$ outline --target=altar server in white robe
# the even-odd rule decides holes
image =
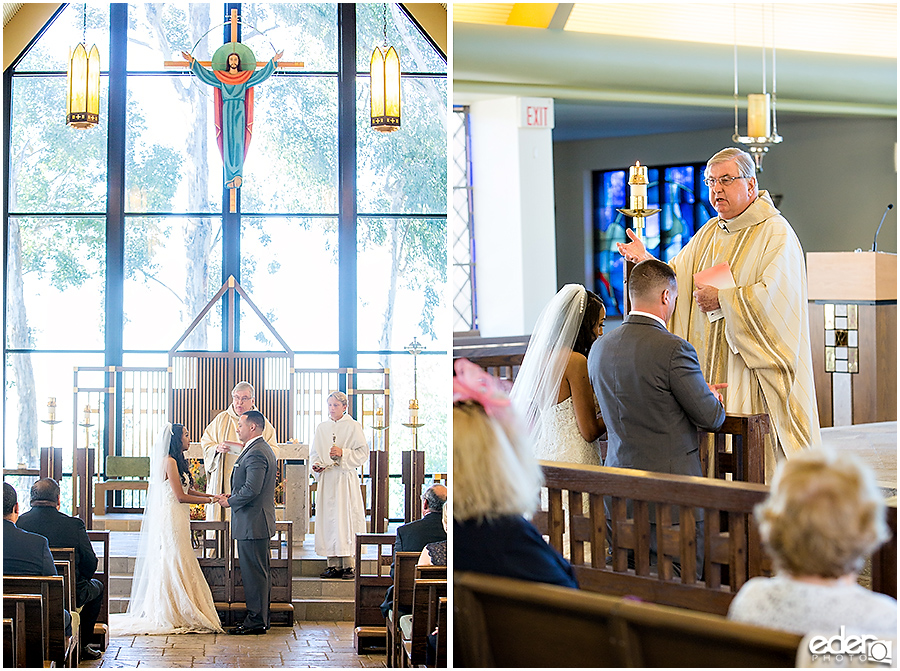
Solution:
[[[313,471],[318,474],[315,529],[315,550],[318,555],[327,557],[327,567],[320,577],[351,579],[355,577],[352,564],[355,553],[355,535],[366,531],[364,506],[361,490],[361,479],[356,469],[365,463],[369,450],[362,428],[347,412],[348,400],[344,393],[335,390],[327,397],[329,419],[322,422],[316,429],[311,457]]]

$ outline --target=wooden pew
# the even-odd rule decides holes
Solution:
[[[387,632],[384,618],[381,613],[380,606],[384,599],[388,586],[394,582],[389,573],[389,568],[393,558],[393,546],[396,539],[395,534],[356,534],[355,582],[354,646],[360,655],[367,648],[385,648]],[[376,548],[373,571],[363,571],[364,554],[369,547]]]
[[[98,559],[98,565],[93,577],[101,582],[103,586],[103,602],[91,640],[85,641],[85,644],[94,644],[101,650],[106,650],[109,642],[109,592],[110,570],[110,532],[106,530],[88,530],[87,533]],[[101,546],[98,551],[97,544]]]
[[[73,634],[70,638],[65,635],[63,610],[65,594],[63,576],[3,576],[3,594],[40,594],[46,606],[43,610],[43,622],[47,635],[47,647],[46,658],[60,666],[73,666],[77,658],[77,631],[73,628]]]
[[[425,664],[426,659],[427,637],[438,625],[438,612],[440,599],[447,596],[447,581],[423,578],[416,578],[414,586],[412,615],[407,626],[407,616],[401,618],[401,633],[403,637],[402,645],[405,657],[404,666],[415,667]]]
[[[801,636],[725,620],[721,617],[551,585],[472,573],[461,573],[454,576],[455,662],[467,667],[525,667],[552,668],[593,667],[793,667]]]
[[[439,599],[438,608],[438,634],[436,643],[435,662],[435,668],[448,668],[447,658],[447,631],[448,627],[447,622],[447,617],[448,601],[446,596]]]
[[[729,476],[735,481],[765,484],[765,458],[764,441],[770,430],[770,422],[767,414],[744,415],[740,414],[729,414],[718,431],[714,432],[698,431],[702,472],[714,478],[725,479]]]
[[[64,577],[66,600],[64,607],[66,610],[73,611],[76,607],[76,587],[75,568],[76,564],[74,548],[55,548],[51,547],[50,550],[57,570],[57,574]]]
[[[389,667],[395,668],[400,666],[402,650],[399,621],[401,610],[411,612],[413,601],[413,591],[416,575],[416,566],[420,552],[395,552],[394,557],[393,598],[393,608],[385,619],[385,623],[387,639],[387,663]]]
[[[567,468],[551,462],[541,462],[547,489],[547,510],[536,512],[533,522],[553,547],[569,557],[581,588],[615,596],[634,595],[646,601],[724,615],[735,593],[750,577],[769,574],[772,566],[763,553],[752,512],[755,505],[765,499],[769,489],[764,485],[655,473],[640,470],[587,466]],[[696,533],[694,519],[697,508],[705,509],[703,580],[696,579]],[[650,564],[650,510],[655,512],[658,548],[658,565],[653,573]],[[611,521],[608,533],[603,497],[610,497]],[[570,529],[568,548],[562,548],[564,527]],[[582,494],[589,496],[589,513],[583,514]],[[568,499],[568,511],[562,508],[563,495]],[[633,554],[634,568],[629,568],[629,553]],[[676,570],[676,561],[681,563],[680,577]],[[606,558],[607,544],[610,548],[609,564]]]
[[[43,668],[47,652],[47,633],[44,627],[43,602],[41,594],[4,594],[4,619],[9,618],[13,624],[13,635],[15,640],[16,660],[15,665],[19,667]],[[4,666],[8,665],[4,654]]]

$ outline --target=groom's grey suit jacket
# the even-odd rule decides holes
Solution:
[[[701,371],[695,349],[691,344],[668,331],[654,319],[638,315],[628,315],[621,326],[596,339],[589,353],[588,364],[589,376],[609,433],[606,466],[630,468],[685,475],[701,476],[698,447],[697,426],[711,431],[719,428],[725,419],[725,411],[715,395],[709,389]]]
[[[269,539],[275,532],[275,494],[276,460],[273,450],[260,435],[246,446],[235,463],[232,471],[231,480],[232,493],[228,501],[233,510],[231,531],[233,539],[240,540]]]

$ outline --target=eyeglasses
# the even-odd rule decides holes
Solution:
[[[704,179],[704,184],[709,187],[713,187],[717,182],[723,186],[726,187],[732,184],[735,180],[740,179],[749,179],[743,176],[736,177],[728,176],[724,176],[720,178],[708,178]]]
[[[252,397],[246,396],[241,396],[233,395],[232,397],[235,401],[240,402],[246,402],[252,400]]]

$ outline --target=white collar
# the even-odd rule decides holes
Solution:
[[[653,314],[641,311],[636,310],[632,310],[629,312],[629,316],[635,315],[638,316],[642,316],[654,319],[667,330],[667,326],[665,322],[658,316]]]

